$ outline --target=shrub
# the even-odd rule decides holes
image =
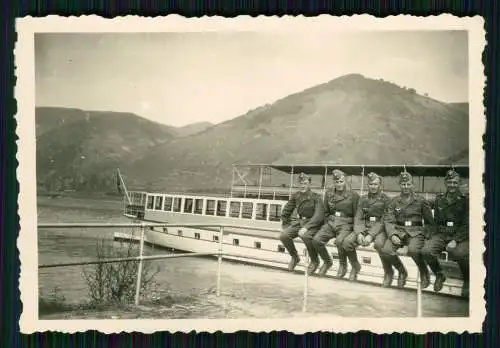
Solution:
[[[137,279],[139,261],[122,261],[124,262],[102,263],[92,265],[84,269],[83,273],[86,282],[91,303],[95,305],[110,303],[127,303],[132,302],[135,298],[136,283]],[[96,244],[97,259],[102,260],[112,258],[124,258],[135,257],[139,255],[139,245],[131,243],[121,243],[117,246],[101,239]],[[156,285],[154,279],[160,268],[153,271],[151,261],[143,261],[140,293],[142,297],[151,292]]]

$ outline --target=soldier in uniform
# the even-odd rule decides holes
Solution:
[[[352,268],[350,276],[351,281],[356,279],[361,267],[358,261],[355,248],[357,243],[356,236],[353,232],[353,219],[357,209],[359,199],[359,195],[346,187],[345,174],[339,170],[333,170],[332,174],[334,185],[325,194],[324,204],[325,210],[325,223],[314,237],[313,242],[316,252],[320,255],[324,262],[318,274],[324,276],[333,263],[331,258],[327,251],[326,246],[329,240],[335,237],[335,244],[338,250],[340,266],[336,276],[342,278],[346,274],[347,268],[347,259],[349,258]]]
[[[436,226],[433,232],[425,242],[422,252],[425,260],[436,277],[434,284],[434,289],[437,293],[441,290],[446,279],[438,260],[439,254],[446,249],[450,259],[455,260],[458,264],[464,280],[464,284],[462,292],[462,296],[467,296],[469,280],[469,239],[468,235],[469,221],[469,210],[467,197],[459,191],[460,179],[459,174],[453,170],[449,170],[445,177],[446,193],[438,194],[433,205]]]
[[[312,239],[322,225],[324,220],[324,208],[321,196],[316,193],[310,191],[311,177],[302,173],[298,177],[300,190],[292,195],[290,199],[284,207],[281,216],[283,230],[281,234],[280,239],[290,255],[289,271],[293,271],[300,260],[299,256],[293,241],[296,237],[300,237],[306,246],[311,259],[311,262],[307,271],[311,274],[315,271],[319,263],[317,255],[312,244]],[[292,221],[292,213],[296,210],[298,219]]]
[[[382,253],[389,256],[393,262],[396,261],[397,254],[396,250],[404,246],[408,246],[408,254],[415,262],[420,272],[422,288],[427,288],[430,282],[428,270],[422,255],[421,250],[424,244],[426,234],[425,229],[434,227],[434,221],[429,203],[423,197],[416,195],[413,191],[413,177],[405,170],[399,175],[399,182],[401,189],[401,194],[391,200],[386,211],[383,218],[388,238],[383,248]],[[401,263],[393,264],[403,275],[403,279],[398,280],[398,286],[404,286],[407,276],[407,272]]]
[[[374,242],[374,247],[377,251],[382,262],[384,270],[384,277],[383,286],[387,287],[391,285],[393,278],[393,272],[389,257],[382,253],[382,249],[387,239],[383,222],[383,216],[390,200],[388,196],[382,192],[382,178],[375,173],[370,173],[367,175],[368,181],[368,193],[360,199],[354,221],[354,232],[357,237],[357,244],[363,246],[367,246]]]

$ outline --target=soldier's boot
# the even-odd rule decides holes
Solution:
[[[308,275],[312,275],[317,269],[319,265],[319,260],[311,260],[311,261],[307,270],[308,274]]]
[[[398,272],[398,276],[397,285],[399,288],[403,288],[406,284],[408,273],[404,265],[398,255],[393,255],[391,259],[391,262],[394,266]]]
[[[384,271],[384,277],[382,285],[384,287],[390,287],[392,283],[394,275],[393,269],[391,264],[386,256],[384,256],[380,255],[380,257]]]
[[[347,256],[344,250],[340,248],[338,248],[339,263],[339,267],[337,273],[337,277],[339,278],[343,278],[345,275],[347,271]]]
[[[308,275],[312,275],[317,269],[319,265],[319,262],[318,253],[316,249],[313,244],[313,242],[311,238],[302,238],[303,241],[306,246],[310,258],[310,262],[309,265],[307,269]]]
[[[429,273],[427,266],[421,254],[412,257],[417,266],[419,270],[420,276],[421,288],[423,289],[427,288],[430,284],[430,280]]]
[[[291,272],[293,272],[295,268],[300,261],[298,254],[294,254],[296,255],[291,255],[291,259],[288,265],[288,270]]]
[[[349,277],[350,282],[351,281],[356,281],[359,273],[361,269],[361,266],[358,260],[356,250],[354,250],[347,252],[348,259],[352,267]]]
[[[288,252],[291,257],[291,259],[288,265],[288,271],[293,272],[295,268],[300,261],[300,258],[297,251],[294,243],[292,239],[287,236],[282,234],[280,238],[280,240],[285,248]]]
[[[469,260],[467,259],[465,260],[461,260],[457,262],[458,264],[463,277],[463,285],[461,295],[463,297],[468,297],[469,295]]]
[[[332,267],[333,263],[331,258],[325,246],[321,244],[318,248],[318,252],[320,256],[323,261],[323,264],[318,273],[318,275],[322,276],[326,275],[327,271]]]
[[[427,255],[426,260],[433,273],[435,274],[434,289],[435,292],[438,292],[442,290],[446,277],[443,272],[437,258],[431,255]]]

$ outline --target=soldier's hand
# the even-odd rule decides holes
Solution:
[[[364,234],[359,233],[361,234],[358,234],[357,239],[358,244],[360,245],[364,245],[365,241],[365,239],[363,235]]]
[[[303,237],[307,231],[307,228],[303,227],[299,230],[298,235],[301,237]]]
[[[369,234],[365,236],[364,241],[366,243],[365,246],[367,246],[371,244],[373,240],[373,237]]]
[[[396,235],[392,235],[391,237],[391,241],[394,245],[399,246],[401,245],[401,239]]]
[[[451,241],[447,244],[446,250],[447,249],[452,249],[456,248],[457,244],[458,243],[454,240],[453,240]]]

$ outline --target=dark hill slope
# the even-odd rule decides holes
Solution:
[[[468,153],[468,115],[463,109],[416,94],[414,90],[403,88],[391,83],[380,80],[367,79],[360,75],[348,75],[286,97],[274,103],[250,111],[246,114],[186,138],[177,138],[166,144],[158,146],[141,158],[124,165],[123,171],[134,185],[141,186],[145,184],[160,189],[200,189],[228,187],[231,177],[231,163],[288,163],[399,164],[436,164],[447,160],[458,153]]]

